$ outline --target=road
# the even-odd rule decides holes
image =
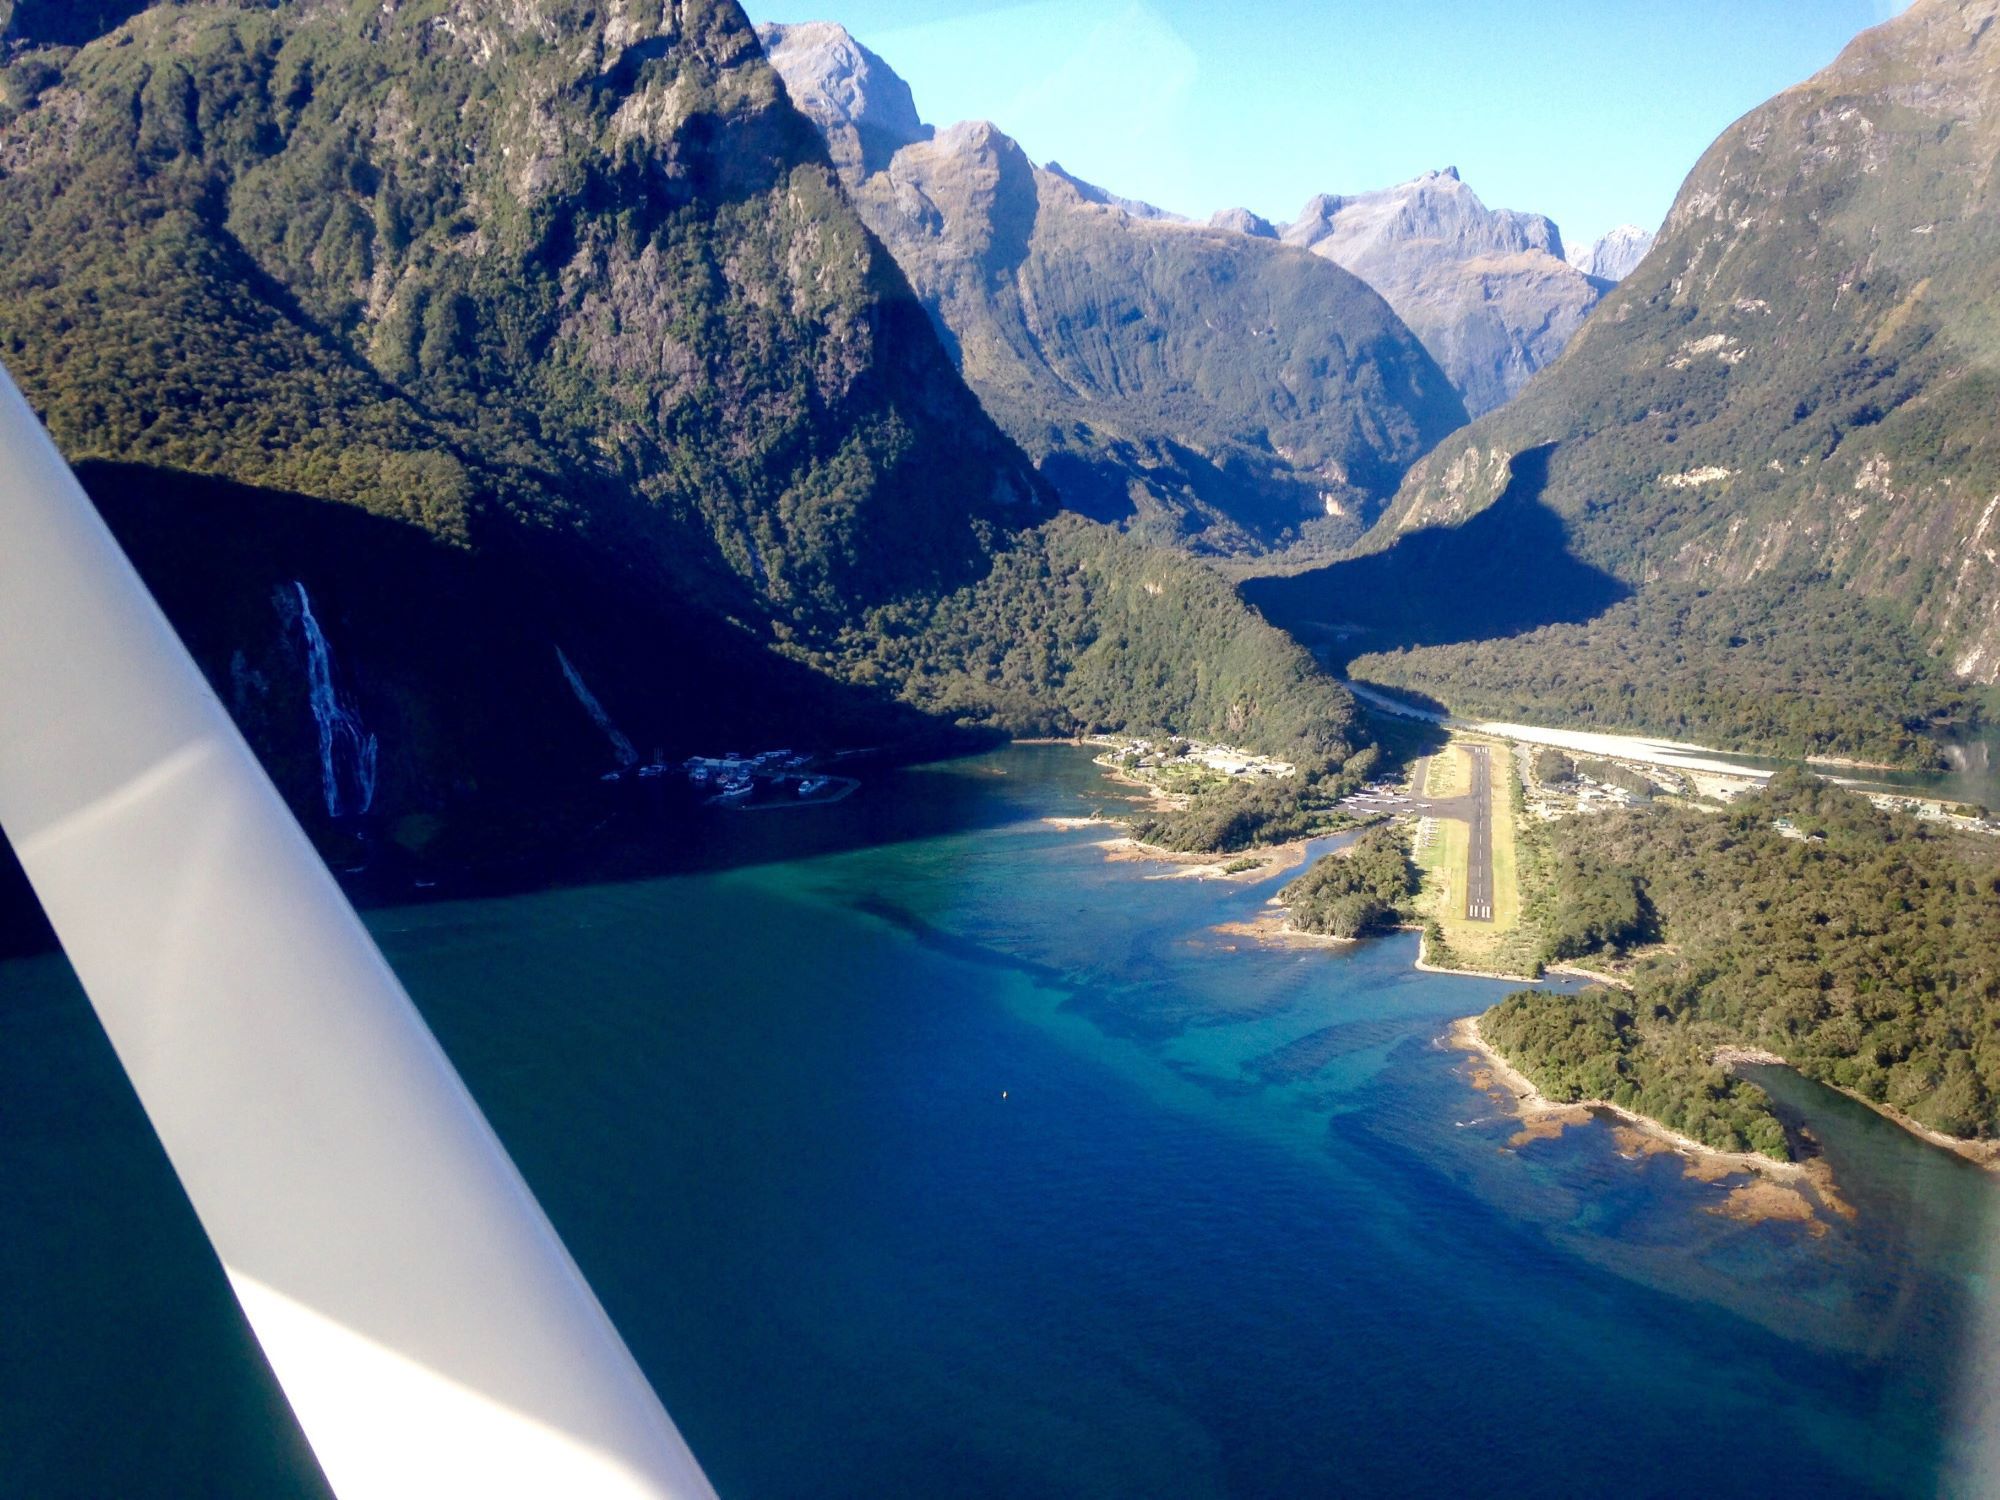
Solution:
[[[1493,921],[1492,801],[1489,746],[1468,744],[1465,748],[1471,760],[1473,785],[1468,798],[1469,808],[1467,819],[1470,830],[1467,863],[1466,916],[1468,920]]]

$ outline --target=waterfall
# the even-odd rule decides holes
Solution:
[[[587,686],[559,645],[556,652],[561,669],[572,691],[581,705],[610,742],[614,756],[621,768],[628,768],[637,763],[639,756],[631,741],[619,730],[599,701]]]
[[[294,582],[306,646],[310,703],[318,733],[323,795],[329,817],[369,813],[376,793],[379,756],[378,738],[365,730],[357,712],[342,702],[334,682],[331,649],[313,613],[306,586],[301,582]],[[343,779],[343,761],[348,772]]]

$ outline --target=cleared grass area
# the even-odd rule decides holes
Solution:
[[[1494,744],[1490,754],[1492,850],[1494,896],[1494,921],[1487,925],[1496,930],[1512,930],[1520,922],[1521,904],[1517,850],[1517,829],[1511,789],[1515,773],[1511,748],[1504,744]]]
[[[1470,757],[1461,745],[1455,743],[1430,758],[1425,795],[1434,800],[1442,800],[1463,795],[1471,788]]]
[[[1171,763],[1164,766],[1146,768],[1136,773],[1140,779],[1150,780],[1171,794],[1191,796],[1223,786],[1231,780],[1227,775],[1204,765],[1187,763]]]
[[[1417,907],[1424,915],[1446,921],[1450,906],[1463,907],[1468,865],[1469,827],[1465,822],[1455,819],[1437,819],[1432,822],[1433,833],[1428,843],[1418,842],[1414,859],[1423,875]]]

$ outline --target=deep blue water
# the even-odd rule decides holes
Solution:
[[[1809,1120],[1858,1216],[1816,1238],[1795,1224],[1745,1225],[1707,1213],[1728,1189],[1687,1180],[1674,1159],[1626,1160],[1603,1125],[1510,1149],[1513,1126],[1437,1038],[1509,986],[1415,973],[1407,937],[1340,951],[1257,949],[1211,929],[1254,912],[1272,889],[1153,878],[1154,867],[1105,862],[1093,832],[1044,825],[1114,796],[1078,751],[1030,747],[880,778],[839,807],[718,818],[710,833],[744,862],[720,872],[378,914],[379,937],[725,1496],[1459,1495],[1497,1489],[1624,1495],[1925,1494],[1976,1490],[1993,1186],[1983,1175],[1788,1073],[1769,1080],[1781,1104]],[[0,969],[0,1493],[45,1496],[312,1494],[319,1483],[192,1220],[62,964]]]

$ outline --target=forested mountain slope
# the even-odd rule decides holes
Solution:
[[[764,26],[759,33],[797,102],[823,129],[863,218],[894,254],[937,323],[969,384],[1075,510],[1210,552],[1258,551],[1308,539],[1329,547],[1353,541],[1381,509],[1409,464],[1466,418],[1457,396],[1421,344],[1369,287],[1337,266],[1271,239],[1177,221],[1032,161],[998,127],[976,121],[933,132],[905,109],[908,87],[837,25]]]
[[[1770,1050],[1805,1072],[1954,1136],[1991,1140],[2000,1124],[2000,867],[1991,835],[1952,831],[1873,808],[1860,796],[1788,771],[1719,814],[1671,806],[1564,820],[1553,829],[1556,883],[1550,957],[1604,959],[1638,947],[1629,994],[1600,997],[1599,1010],[1616,1008],[1650,1036],[1650,1078],[1634,1076],[1620,1038],[1579,1025],[1570,998],[1525,992],[1489,1014],[1488,1036],[1535,1077],[1547,1078],[1547,1063],[1597,1076],[1579,1096],[1615,1099],[1717,1146],[1741,1148],[1727,1115],[1710,1109],[1718,1082],[1708,1058],[1725,1043]]]
[[[818,133],[795,111],[732,0],[527,0],[508,6],[333,0],[52,8],[24,0],[12,10],[0,113],[0,351],[297,806],[318,825],[368,816],[413,844],[459,829],[528,844],[552,798],[614,764],[616,745],[583,701],[591,696],[640,752],[684,753],[758,734],[820,744],[929,732],[936,680],[966,669],[962,647],[913,647],[926,685],[859,658],[882,618],[921,638],[943,604],[1047,561],[1049,490],[965,388],[903,277],[847,204]],[[369,793],[321,798],[313,629],[332,647],[332,689],[379,744]],[[1212,634],[1282,667],[1297,653],[1223,594],[1191,603]],[[1263,717],[1213,672],[1177,699],[1194,715]],[[1328,683],[1292,679],[1339,752],[1345,754],[1345,698]],[[1052,694],[1065,660],[1030,688]],[[972,717],[1013,721],[975,701]]]

